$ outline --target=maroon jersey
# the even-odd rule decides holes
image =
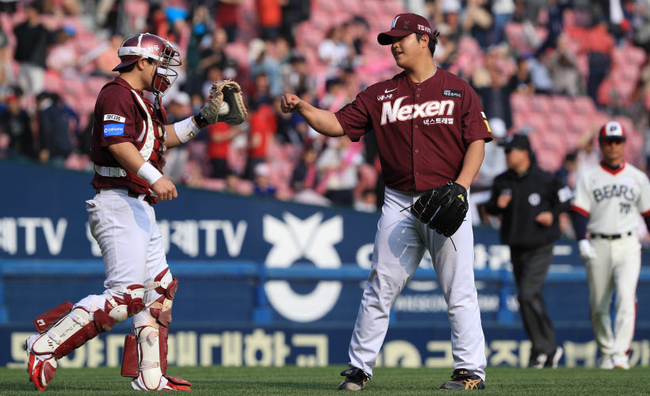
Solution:
[[[144,97],[142,91],[135,90],[124,80],[118,77],[115,81],[109,83],[102,88],[95,105],[93,130],[91,144],[91,159],[95,165],[95,175],[91,183],[96,188],[127,188],[134,193],[147,195],[153,204],[157,201],[151,194],[150,185],[134,173],[121,167],[121,165],[108,149],[109,145],[125,142],[130,142],[138,149],[143,157],[161,172],[164,161],[162,155],[165,150],[164,142],[166,138],[163,125],[166,119],[164,108],[160,104],[160,111],[156,110],[150,100]],[[120,176],[110,176],[102,175],[109,171],[119,172],[121,168],[125,172]]]
[[[402,72],[391,79],[372,85],[357,95],[356,99],[335,114],[344,131],[352,141],[357,141],[367,132],[371,130],[375,132],[382,169],[382,175],[387,187],[402,191],[424,191],[456,179],[460,172],[464,155],[469,144],[480,139],[490,142],[492,138],[477,94],[464,80],[438,67],[434,76],[419,84],[412,81]]]

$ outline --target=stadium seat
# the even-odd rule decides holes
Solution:
[[[593,101],[590,97],[586,96],[578,96],[573,99],[573,108],[574,112],[587,115],[592,114],[596,111],[596,107]]]
[[[49,92],[59,92],[63,90],[63,83],[62,78],[58,71],[49,69],[45,71],[44,81],[44,85],[45,85],[44,89]]]

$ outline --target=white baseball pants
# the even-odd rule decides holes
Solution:
[[[586,262],[586,267],[590,296],[591,320],[596,341],[602,355],[610,355],[615,358],[626,358],[626,354],[633,340],[636,317],[636,290],[640,273],[641,263],[641,246],[636,234],[613,240],[595,238],[589,239],[597,255],[597,259]],[[614,291],[616,294],[615,304],[616,318],[612,329],[610,310]]]
[[[448,306],[448,315],[451,327],[451,340],[455,369],[462,368],[471,370],[484,379],[486,363],[484,334],[482,328],[473,271],[474,255],[472,221],[470,211],[460,228],[450,239],[439,234],[415,218],[406,208],[414,204],[421,194],[404,192],[386,188],[385,201],[378,224],[374,247],[371,271],[362,297],[349,348],[350,366],[362,369],[370,378],[388,328],[390,310],[396,298],[418,268],[426,249],[430,252],[440,287]]]

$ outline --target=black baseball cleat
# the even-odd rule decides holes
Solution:
[[[483,380],[477,375],[473,372],[469,370],[465,369],[455,369],[451,377],[453,380],[445,382],[441,385],[440,390],[485,390],[485,384]]]
[[[346,377],[344,381],[338,386],[338,390],[360,391],[364,389],[366,383],[369,378],[361,369],[350,367],[339,374]]]

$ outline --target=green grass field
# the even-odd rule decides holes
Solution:
[[[238,368],[214,366],[210,367],[169,367],[169,374],[184,377],[193,383],[192,395],[330,395],[339,393],[336,388],[341,379],[338,374],[345,366],[332,366],[324,368],[277,367],[242,367]],[[650,395],[650,369],[646,367],[637,367],[627,371],[604,371],[592,368],[565,368],[540,370],[515,368],[488,368],[487,389],[479,394],[495,395]],[[94,368],[74,369],[66,368],[58,371],[54,380],[46,392],[50,394],[83,395],[134,395],[129,385],[129,380],[120,376],[119,368]],[[438,387],[451,376],[451,369],[432,369],[376,368],[374,379],[367,384],[364,395],[428,395],[439,392]],[[34,395],[34,388],[24,370],[0,368],[0,396],[13,395]]]

